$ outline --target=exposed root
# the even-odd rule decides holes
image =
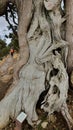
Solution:
[[[67,122],[69,129],[70,130],[73,128],[73,120],[69,113],[68,108],[66,103],[64,103],[61,109],[61,112]]]

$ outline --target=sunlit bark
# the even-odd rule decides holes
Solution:
[[[19,60],[14,67],[14,80],[18,84],[13,84],[14,89],[7,94],[3,100],[1,100],[0,105],[0,128],[1,128],[5,127],[8,123],[9,121],[9,117],[14,118],[19,114],[21,110],[26,111],[24,112],[28,115],[27,118],[28,123],[32,126],[34,125],[33,121],[37,121],[36,122],[37,125],[38,116],[36,112],[36,105],[39,99],[40,95],[43,91],[47,91],[47,95],[43,98],[46,98],[40,103],[44,102],[44,104],[40,107],[46,111],[47,111],[49,115],[55,111],[61,111],[62,114],[66,120],[70,129],[71,129],[71,125],[73,125],[73,121],[69,114],[66,102],[69,84],[68,83],[68,75],[66,69],[67,52],[68,48],[68,43],[62,39],[61,34],[61,26],[64,21],[64,17],[63,19],[60,12],[60,0],[55,0],[50,1],[42,0],[33,0],[35,1],[29,0],[17,0],[19,1],[15,1],[18,11],[18,35],[20,50],[20,58]],[[46,106],[46,103],[48,103],[48,106]]]
[[[66,39],[69,43],[69,47],[68,60],[68,71],[70,72],[73,68],[73,1],[71,0],[69,1],[67,0],[65,1],[66,5],[66,13],[67,17],[66,26]]]

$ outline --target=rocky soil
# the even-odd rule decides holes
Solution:
[[[0,100],[4,97],[6,92],[12,83],[13,79],[13,69],[14,65],[18,59],[19,57],[19,56],[16,52],[12,58],[9,54],[7,57],[3,57],[5,58],[1,61],[0,62]]]

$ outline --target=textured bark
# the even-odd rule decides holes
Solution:
[[[29,58],[29,50],[27,38],[27,31],[30,21],[32,14],[31,10],[32,12],[32,0],[29,1],[25,0],[23,2],[17,1],[19,2],[17,6],[19,7],[18,14],[19,18],[18,27],[18,37],[19,41],[20,53],[20,58],[15,67],[14,68],[14,78],[16,81],[19,77],[18,78],[19,72],[19,71],[23,66],[24,65],[26,64]],[[28,7],[28,11],[27,9]]]
[[[43,98],[46,98],[41,103],[41,108],[48,112],[48,116],[49,115],[55,111],[61,111],[68,124],[69,128],[70,129],[71,129],[71,125],[73,125],[73,121],[69,114],[66,102],[68,90],[68,75],[66,71],[66,64],[68,49],[68,43],[61,38],[61,31],[60,33],[61,27],[61,25],[65,19],[61,17],[60,8],[60,0],[55,0],[50,1],[50,0],[48,2],[45,0],[33,0],[35,1],[29,0],[22,0],[24,1],[19,0],[18,3],[16,0],[16,4],[18,9],[19,24],[18,25],[18,34],[20,50],[20,59],[16,65],[15,67],[15,71],[14,76],[15,74],[15,80],[17,80],[17,84],[14,86],[15,88],[5,96],[5,97],[0,103],[0,127],[1,129],[6,126],[9,121],[9,117],[14,118],[22,111],[24,111],[27,115],[27,120],[28,122],[32,127],[34,124],[33,120],[34,122],[35,120],[37,124],[38,117],[36,111],[36,105],[42,92],[47,91],[47,95]],[[18,71],[19,73],[19,80],[18,77]],[[32,8],[33,10],[33,16],[32,13]],[[30,57],[29,55],[30,52]]]
[[[68,60],[68,71],[70,72],[73,68],[73,1],[71,0],[70,1],[66,0],[66,12],[67,16],[66,29],[66,39],[69,43],[69,47]]]
[[[3,15],[5,13],[6,9],[6,7],[8,0],[0,0],[0,15]]]

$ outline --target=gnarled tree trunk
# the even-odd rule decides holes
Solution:
[[[68,3],[68,0],[66,0],[66,12],[67,16],[66,27],[66,39],[69,43],[69,47],[68,60],[68,68],[69,74],[70,72],[73,68],[73,2],[70,0]]]
[[[70,129],[73,122],[73,121],[68,112],[68,109],[66,103],[68,88],[68,76],[66,70],[66,62],[68,47],[68,43],[61,38],[61,33],[60,28],[61,30],[61,25],[65,19],[61,17],[60,8],[60,0],[50,1],[46,2],[46,0],[33,0],[35,1],[29,0],[17,0],[16,3],[18,10],[19,23],[18,26],[18,34],[20,50],[20,59],[16,65],[15,68],[15,80],[17,80],[17,83],[11,93],[7,94],[3,100],[1,100],[0,105],[0,128],[2,128],[6,126],[9,121],[9,117],[13,118],[17,116],[20,112],[20,111],[24,111],[27,115],[27,120],[30,125],[34,125],[33,121],[37,121],[38,117],[36,111],[36,105],[39,99],[40,94],[44,91],[48,90],[46,97],[45,95],[44,104],[40,106],[43,108],[45,112],[46,111],[47,111],[49,115],[55,111],[61,111],[67,122]],[[19,73],[19,79],[18,76],[18,71]]]

